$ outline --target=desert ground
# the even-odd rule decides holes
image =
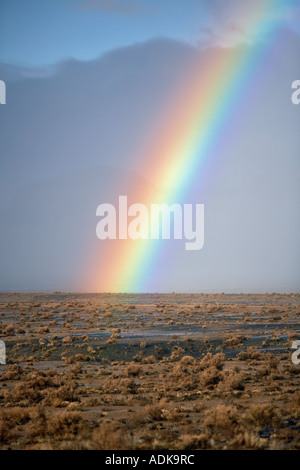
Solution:
[[[0,365],[0,449],[68,449],[115,450],[286,449],[300,449],[300,366],[292,363],[292,342],[300,339],[300,294],[88,294],[56,293],[0,293],[0,338],[6,344],[6,364]]]

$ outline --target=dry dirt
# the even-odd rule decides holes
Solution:
[[[170,450],[213,449],[300,449],[300,366],[292,363],[292,342],[300,339],[300,294],[200,294],[194,295],[172,294],[117,295],[109,294],[77,294],[56,292],[33,294],[0,294],[0,339],[5,341],[7,363],[0,366],[0,449],[103,449],[107,450],[166,449]]]

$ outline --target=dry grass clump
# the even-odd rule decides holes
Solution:
[[[119,385],[119,389],[120,393],[126,394],[128,393],[132,394],[136,394],[138,391],[138,387],[137,383],[133,380],[129,378],[123,378],[125,379],[120,379]]]
[[[64,439],[68,438],[72,439],[79,435],[82,437],[83,430],[86,428],[85,424],[81,414],[75,411],[62,411],[64,412],[55,413],[49,418],[47,420],[46,434],[55,438],[63,437]]]
[[[87,360],[87,357],[84,355],[80,353],[76,353],[78,354],[75,354],[75,361],[78,362],[83,362]]]
[[[255,374],[256,378],[260,378],[270,376],[273,380],[277,380],[281,378],[281,376],[278,372],[279,363],[280,363],[279,359],[274,355],[268,352],[269,353],[264,353],[264,361],[261,367],[257,370]]]
[[[43,405],[39,404],[33,408],[29,409],[28,412],[30,420],[26,428],[26,430],[31,439],[33,439],[37,437],[41,438],[47,434],[47,428],[49,417],[47,416]]]
[[[284,374],[287,376],[298,376],[300,373],[300,369],[299,365],[290,364],[286,364],[284,370]]]
[[[23,382],[19,383],[9,392],[7,392],[6,398],[7,402],[11,403],[16,405],[17,404],[21,406],[28,406],[37,403],[41,402],[45,395],[45,392],[48,391],[49,387],[53,387],[55,386],[51,378],[46,377],[45,374],[39,373],[31,373]]]
[[[293,396],[291,402],[294,407],[300,412],[300,392],[296,392]]]
[[[181,359],[181,361],[175,365],[172,371],[168,374],[165,386],[167,389],[184,390],[192,390],[197,389],[200,383],[199,369],[195,360],[185,360],[186,356]]]
[[[106,311],[104,315],[105,318],[109,318],[113,316],[112,312],[110,311]]]
[[[6,326],[2,334],[4,334],[6,336],[13,336],[15,332],[15,326],[12,324],[10,324]]]
[[[197,361],[191,356],[185,355],[187,356],[183,356],[180,362],[182,366],[193,366],[197,365]]]
[[[218,353],[214,355],[210,353],[208,353],[201,359],[200,364],[200,369],[203,370],[207,369],[211,367],[214,367],[219,370],[222,370],[225,364],[225,357],[224,353]]]
[[[170,357],[170,361],[173,362],[177,362],[184,353],[185,352],[184,349],[179,346],[175,346]]]
[[[222,375],[220,371],[215,366],[211,366],[201,372],[200,379],[200,381],[201,385],[207,388],[212,388],[220,382],[222,378]]]
[[[221,404],[213,408],[205,411],[203,425],[206,430],[211,434],[217,434],[221,433],[228,438],[235,434],[238,426],[237,408],[234,406]]]
[[[143,357],[142,362],[145,364],[153,364],[157,362],[157,360],[154,355],[151,355]]]
[[[165,398],[162,398],[160,401],[156,402],[155,401],[151,404],[146,405],[145,409],[145,413],[151,420],[158,421],[166,419],[168,415],[167,411],[166,403],[167,403]]]
[[[260,361],[265,359],[266,353],[259,351],[256,350],[253,346],[249,346],[246,351],[241,351],[238,355],[238,359],[243,361],[252,360]]]
[[[47,326],[42,326],[38,328],[37,332],[38,334],[42,334],[49,333],[49,327]]]
[[[294,419],[300,419],[300,392],[296,392],[291,396],[290,401],[288,407]]]
[[[0,409],[0,442],[6,444],[10,442],[11,440],[15,439],[18,434],[18,428],[28,422],[29,418],[29,414],[27,410],[16,407],[17,408],[4,409]]]
[[[245,338],[244,336],[239,336],[239,335],[237,336],[232,336],[225,339],[224,339],[223,343],[225,347],[230,348],[232,348],[237,347],[242,345]]]
[[[218,353],[214,355],[207,353],[201,360],[199,366],[201,372],[200,377],[200,381],[201,385],[208,388],[212,388],[219,383],[222,379],[222,374],[221,372],[225,364],[225,355],[222,353]]]
[[[77,377],[78,375],[82,373],[83,369],[82,365],[80,363],[76,363],[71,367],[70,371],[73,376],[73,377]]]
[[[245,374],[243,371],[229,370],[225,370],[227,371],[222,371],[222,373],[220,381],[218,388],[219,391],[224,391],[228,392],[233,391],[243,391],[245,388]]]
[[[72,380],[70,375],[59,376],[56,372],[51,371],[47,374],[36,371],[31,373],[21,382],[17,384],[5,394],[6,402],[11,405],[28,406],[43,402],[45,404],[59,406],[64,402],[76,401],[78,397],[77,383]]]
[[[73,339],[72,337],[68,336],[64,337],[63,337],[61,341],[62,343],[67,344],[72,343]]]
[[[47,396],[43,403],[57,407],[66,405],[70,402],[76,402],[79,400],[78,393],[78,388],[76,382],[71,380],[56,389],[52,390]]]
[[[138,386],[136,382],[131,378],[122,378],[116,377],[113,375],[106,377],[102,387],[104,392],[107,393],[113,394],[117,393],[126,394],[130,393],[131,394],[136,394],[138,389]]]
[[[177,449],[182,450],[209,450],[214,448],[214,443],[213,441],[207,433],[194,434],[190,434],[186,433],[188,434],[182,434],[180,437],[176,446]]]
[[[282,416],[280,410],[271,405],[267,404],[252,404],[243,416],[244,423],[252,428],[259,430],[269,427],[273,428],[279,426],[282,420]]]
[[[7,370],[4,374],[0,376],[0,381],[18,380],[21,378],[23,370],[20,365],[16,364],[10,364],[12,365],[8,365]]]
[[[231,442],[230,447],[231,449],[256,450],[262,450],[266,448],[267,446],[267,440],[259,437],[256,433],[246,430],[247,431],[242,431],[238,433],[236,437]]]
[[[124,432],[124,429],[121,428],[118,423],[112,423],[104,421],[93,431],[92,438],[92,445],[95,450],[130,450],[134,449],[133,442],[132,438],[128,432]]]
[[[44,407],[40,405],[33,408],[13,408],[0,410],[0,442],[8,447],[12,442],[22,442],[26,448],[27,443],[32,443],[37,440],[40,444],[45,438],[52,439],[57,443],[54,447],[60,448],[59,440],[74,440],[80,436],[80,439],[88,436],[91,427],[88,423],[84,421],[80,413],[67,411],[50,413],[45,411]],[[42,444],[38,447],[41,448]]]
[[[141,373],[142,369],[138,364],[131,362],[125,367],[123,372],[125,377],[133,377],[137,376]]]
[[[168,374],[166,384],[166,389],[185,390],[194,390],[202,387],[212,388],[219,383],[222,378],[221,370],[223,369],[225,362],[225,357],[223,353],[218,353],[214,355],[207,353],[199,362],[191,356],[184,356],[174,367],[172,371]]]

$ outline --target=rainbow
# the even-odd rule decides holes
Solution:
[[[248,2],[248,11],[244,13],[247,20],[246,30],[251,34],[251,45],[246,48],[241,46],[230,49],[211,48],[202,53],[201,60],[196,60],[186,72],[184,83],[179,83],[159,124],[159,132],[154,143],[147,144],[139,157],[145,170],[155,171],[156,186],[162,189],[165,203],[170,204],[184,200],[190,187],[197,176],[197,182],[205,179],[209,166],[214,165],[219,140],[229,122],[235,119],[235,112],[242,95],[246,93],[254,74],[265,57],[266,50],[256,38],[269,37],[275,29],[284,0],[262,0],[258,2]],[[148,280],[158,272],[157,266],[162,248],[162,242],[155,240],[124,240],[120,241],[108,240],[106,249],[101,258],[100,265],[91,273],[89,281],[91,290],[110,292],[147,292]],[[131,196],[133,201],[148,204],[154,203],[158,196],[151,191],[147,193],[141,188],[134,188]]]

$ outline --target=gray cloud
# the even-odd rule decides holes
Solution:
[[[213,19],[212,24],[208,30],[200,28],[199,33],[199,43],[204,45],[209,44],[216,45],[220,45],[224,47],[233,47],[241,43],[250,43],[254,40],[261,39],[257,37],[257,30],[253,36],[251,23],[249,20],[255,11],[260,12],[262,5],[261,0],[252,0],[248,2],[242,2],[239,0],[205,0],[207,7],[210,12]],[[292,5],[289,1],[275,8],[271,3],[266,9],[265,14],[266,25],[269,20],[274,22],[280,28],[289,28],[300,35],[299,22],[299,15],[300,9],[298,5]],[[262,27],[260,33],[263,37],[264,32]]]
[[[195,49],[172,40],[154,40],[146,43],[129,47],[111,52],[94,61],[82,63],[74,60],[69,60],[57,66],[57,72],[40,77],[24,78],[22,70],[18,74],[17,69],[6,71],[6,67],[0,65],[0,77],[6,77],[7,101],[5,109],[1,108],[0,121],[3,155],[0,174],[0,208],[21,186],[45,178],[58,176],[69,171],[98,165],[127,166],[133,165],[145,137],[158,117],[162,106],[174,84],[179,81],[187,66],[193,59],[196,53]]]
[[[99,242],[95,235],[96,220],[95,211],[98,204],[110,201],[136,183],[153,189],[152,173],[140,173],[141,148],[163,110],[171,89],[182,80],[187,66],[196,59],[201,61],[207,52],[171,40],[160,39],[111,52],[94,61],[84,63],[69,60],[59,66],[56,72],[43,77],[25,77],[14,70],[13,79],[7,78],[7,104],[0,107],[1,150],[0,167],[0,290],[84,289],[76,277],[82,275],[82,266],[89,251],[101,267],[101,252],[98,259]],[[299,107],[291,104],[291,82],[298,78],[299,37],[283,30],[274,46],[280,47],[281,55],[271,54],[252,75],[246,95],[236,105],[236,119],[225,121],[224,137],[218,136],[217,162],[212,162],[211,175],[202,180],[196,172],[190,183],[189,202],[204,202],[206,209],[205,249],[192,254],[181,249],[172,251],[173,245],[166,245],[159,263],[165,275],[163,279],[152,276],[150,288],[155,291],[239,290],[299,290],[300,271],[299,224]],[[229,59],[230,50],[219,49]],[[204,192],[203,182],[210,189]],[[146,143],[151,147],[152,139]]]

